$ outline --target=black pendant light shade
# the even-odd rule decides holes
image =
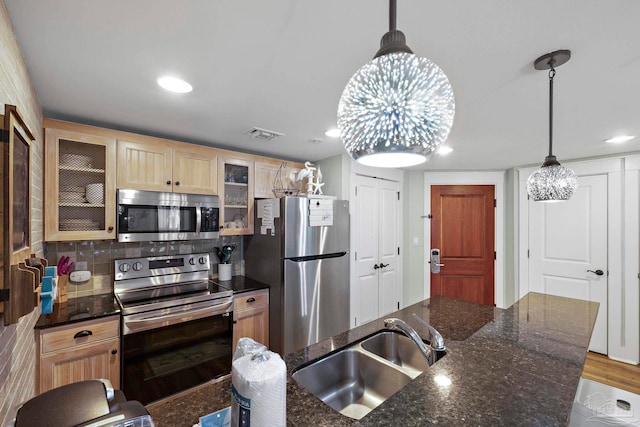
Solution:
[[[543,55],[534,61],[534,68],[538,70],[549,70],[549,153],[541,167],[530,176],[527,182],[527,192],[530,198],[535,201],[562,201],[567,200],[576,192],[578,185],[577,175],[570,169],[560,164],[552,153],[553,131],[553,83],[557,67],[567,62],[571,56],[570,50],[559,50]]]

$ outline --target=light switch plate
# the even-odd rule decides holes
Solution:
[[[413,236],[412,243],[413,246],[419,246],[419,237],[417,236]]]

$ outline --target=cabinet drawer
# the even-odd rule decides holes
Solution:
[[[41,334],[41,352],[42,354],[72,347],[78,345],[88,344],[119,336],[119,328],[120,320],[119,316],[110,316],[112,317],[77,323],[69,325],[42,331]]]
[[[261,291],[251,292],[239,294],[234,296],[234,311],[240,311],[255,308],[267,306],[269,302],[269,290],[265,290]]]

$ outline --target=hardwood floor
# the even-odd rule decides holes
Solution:
[[[582,377],[637,394],[640,394],[640,365],[633,365],[612,360],[603,355],[597,353],[589,352],[586,359]]]

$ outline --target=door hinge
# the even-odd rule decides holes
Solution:
[[[397,254],[400,255],[400,249],[401,248],[397,247]]]
[[[531,257],[530,256],[530,252],[528,248],[527,253],[527,258]]]
[[[400,201],[400,193],[398,190],[397,195],[397,200]]]
[[[498,259],[497,258],[497,254],[495,250],[494,252],[494,260]]]
[[[497,199],[494,199],[494,207],[497,207]]]
[[[397,304],[397,308],[399,311],[400,307],[400,303],[398,300]]]
[[[10,299],[10,290],[8,289],[1,289],[0,292],[0,302],[8,302]]]
[[[355,196],[357,196],[357,191],[358,187],[356,185],[355,190]]]
[[[354,252],[355,259],[353,260],[357,261],[357,252],[354,251]]]

